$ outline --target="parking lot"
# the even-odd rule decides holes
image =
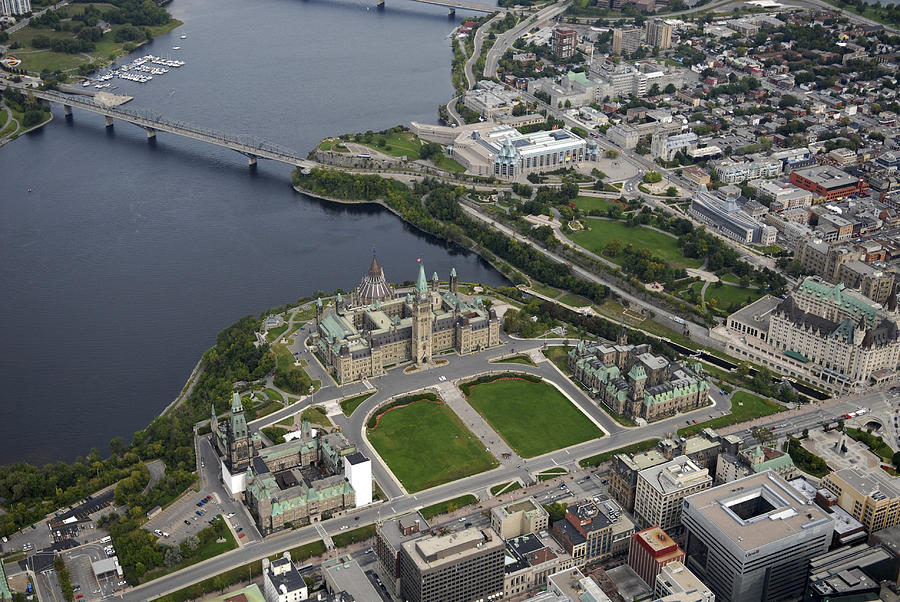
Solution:
[[[160,542],[169,545],[177,545],[190,536],[195,536],[202,530],[210,525],[210,521],[223,512],[215,495],[193,493],[180,498],[162,513],[147,522],[143,527],[158,536]],[[201,500],[205,500],[208,495],[212,498],[201,506],[196,506]],[[166,533],[170,537],[165,537]]]
[[[80,546],[77,550],[66,552],[62,555],[69,572],[76,599],[88,601],[97,600],[114,595],[119,590],[125,586],[124,579],[112,571],[98,579],[95,575],[92,567],[92,563],[109,557],[103,547],[110,545],[97,543]],[[109,556],[116,555],[113,549]]]

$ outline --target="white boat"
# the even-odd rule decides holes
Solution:
[[[179,46],[173,46],[172,49],[175,50],[180,50],[181,47]]]
[[[186,39],[187,37],[187,35],[186,34],[182,34],[180,37],[180,39]]]

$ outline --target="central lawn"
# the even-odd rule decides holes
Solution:
[[[697,259],[683,257],[677,245],[677,238],[644,226],[630,227],[624,222],[620,221],[588,218],[583,220],[585,230],[577,232],[567,233],[567,236],[577,244],[592,252],[605,256],[604,251],[608,242],[613,239],[618,239],[626,246],[630,243],[636,248],[646,248],[675,267],[688,268],[695,268],[701,266],[703,262]],[[621,262],[621,257],[606,257],[617,264]]]
[[[567,447],[602,436],[602,432],[556,388],[545,382],[532,383],[524,380],[512,379],[476,385],[472,388],[467,400],[517,453],[527,459],[555,450]]]
[[[487,452],[475,435],[470,432],[452,410],[446,405],[428,401],[419,401],[410,405],[392,409],[381,415],[377,427],[367,430],[369,440],[408,492],[416,492],[491,469],[498,465],[497,460]]]
[[[404,131],[387,134],[375,134],[372,142],[360,142],[359,144],[369,147],[379,152],[396,157],[406,156],[409,161],[419,159],[419,150],[422,145],[421,140],[410,132]],[[386,144],[382,147],[377,143],[380,138],[384,138]]]
[[[564,303],[573,307],[585,307],[591,305],[591,301],[579,295],[568,293],[558,298],[558,301]]]
[[[705,428],[711,428],[715,429],[751,420],[763,416],[774,414],[785,410],[785,407],[774,401],[743,391],[738,391],[733,395],[731,413],[692,425],[678,430],[678,436],[687,437],[700,432]]]

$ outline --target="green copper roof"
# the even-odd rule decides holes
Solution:
[[[416,285],[416,290],[419,292],[427,292],[428,288],[427,280],[423,264],[420,261],[419,266],[419,270]]]
[[[232,412],[234,413],[243,412],[242,404],[240,399],[240,395],[236,392],[233,393],[232,408]]]
[[[450,276],[453,277],[457,277],[457,274],[455,268],[451,268]]]
[[[873,324],[877,314],[877,308],[871,303],[855,295],[850,294],[843,283],[833,285],[807,277],[799,286],[799,292],[830,302],[857,319],[863,315],[869,325]]]

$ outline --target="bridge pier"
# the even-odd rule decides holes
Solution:
[[[64,104],[63,106],[65,118],[71,118],[72,116],[72,108],[70,105],[66,105]]]
[[[385,0],[377,0],[376,3],[376,8],[379,9],[384,9],[385,5]]]
[[[112,116],[106,115],[105,118],[105,126],[106,128],[110,128],[114,125]]]
[[[450,7],[448,10],[448,17],[454,17],[455,15],[456,10],[454,7]]]
[[[248,155],[248,163],[249,167],[254,168],[257,166],[257,157],[253,155]]]
[[[148,127],[147,130],[147,138],[152,141],[156,139],[156,130],[153,128]]]

